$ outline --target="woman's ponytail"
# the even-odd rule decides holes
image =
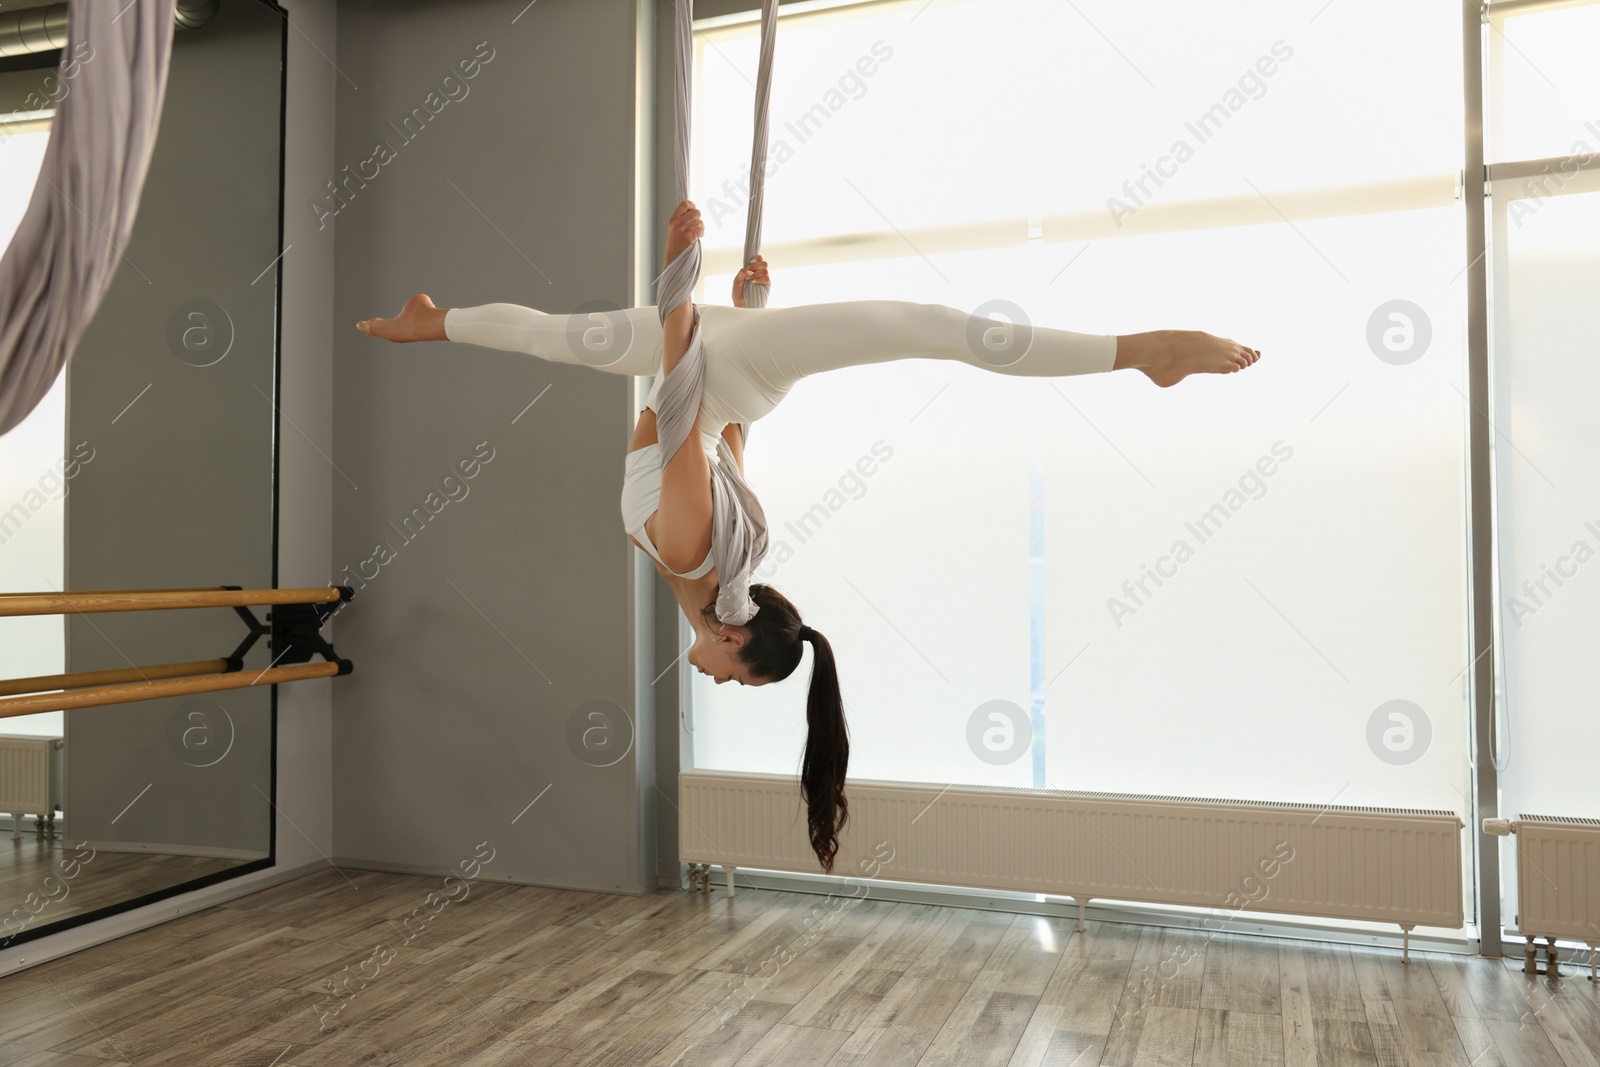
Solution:
[[[848,820],[848,806],[844,791],[849,754],[848,734],[834,657],[827,638],[808,626],[801,626],[799,637],[813,646],[813,666],[807,698],[807,719],[808,731],[801,771],[802,794],[806,802],[810,843],[825,873],[831,872],[839,845],[838,834]]]
[[[756,677],[773,682],[787,679],[802,662],[804,643],[812,644],[813,664],[806,705],[808,732],[802,761],[801,790],[807,809],[808,837],[825,873],[831,871],[839,847],[838,834],[849,816],[844,791],[849,753],[849,744],[834,655],[826,637],[802,623],[797,609],[780,591],[763,584],[752,584],[749,591],[759,610],[745,625],[749,637],[738,655]],[[702,608],[702,616],[714,621],[714,599]]]

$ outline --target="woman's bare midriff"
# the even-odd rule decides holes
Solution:
[[[656,412],[648,407],[641,410],[628,450],[629,454],[659,443]],[[742,469],[742,433],[736,424],[730,424],[724,431],[724,436],[735,449],[735,455]],[[645,532],[653,543],[656,539],[654,520],[657,513],[652,513],[645,523]],[[670,571],[652,556],[652,560],[664,577],[670,577]],[[630,535],[629,540],[642,551],[647,551]]]
[[[637,451],[651,444],[659,443],[656,415],[652,409],[644,408],[641,412],[629,446],[629,453]]]

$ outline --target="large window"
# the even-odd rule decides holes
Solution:
[[[868,777],[1465,809],[1467,757],[1463,539],[1464,395],[1459,17],[1450,9],[1381,9],[1392,30],[1373,40],[1374,4],[1340,3],[1316,18],[1270,6],[1142,9],[948,2],[877,4],[785,21],[772,105],[773,150],[765,231],[776,305],[884,297],[975,307],[1008,299],[1035,323],[1103,334],[1192,327],[1234,337],[1266,353],[1258,368],[1161,390],[1139,374],[1025,380],[927,360],[858,368],[804,382],[753,432],[747,468],[793,558],[766,572],[836,644],[855,742],[853,772]],[[701,34],[693,188],[737,188],[747,162],[755,29],[744,26]],[[793,687],[734,693],[705,685],[696,700],[697,760],[704,765],[792,772],[805,728]],[[744,213],[723,211],[709,200],[707,294],[727,289]],[[968,720],[992,700],[1026,711],[1032,742],[996,721],[975,753]],[[1382,343],[1383,333],[1431,332],[1422,358],[1403,364]],[[1392,701],[1407,701],[1410,724],[1383,717],[1373,752],[1371,717]],[[887,457],[867,479],[847,475],[879,441]],[[1382,742],[1404,728],[1422,732],[1402,754]],[[1401,299],[1420,309],[1402,323],[1381,309]]]
[[[1348,0],[1303,5],[1059,4],[1038,0],[907,0],[793,14],[783,20],[773,93],[764,252],[774,268],[773,306],[878,297],[941,303],[969,311],[1007,300],[1034,324],[1103,334],[1192,327],[1261,348],[1264,360],[1241,375],[1197,377],[1163,391],[1135,372],[1053,379],[1019,379],[929,360],[855,368],[804,381],[753,431],[746,466],[771,519],[776,558],[762,570],[839,651],[855,777],[1443,809],[1474,825],[1468,555],[1470,277],[1465,203],[1462,14],[1458,7]],[[1502,618],[1511,739],[1506,811],[1600,816],[1581,791],[1583,754],[1600,749],[1582,651],[1595,645],[1600,563],[1573,563],[1579,539],[1600,549],[1600,477],[1586,400],[1597,391],[1592,324],[1577,296],[1600,282],[1600,192],[1588,170],[1552,195],[1496,179],[1491,210],[1499,592],[1502,616],[1522,582],[1557,569],[1567,582],[1519,625]],[[1492,19],[1486,30],[1488,159],[1497,163],[1600,146],[1593,68],[1580,47],[1600,26],[1598,5]],[[742,242],[757,25],[711,22],[697,36],[693,180],[708,227],[702,299],[725,301]],[[696,765],[794,774],[806,733],[800,681],[753,690],[692,680]]]

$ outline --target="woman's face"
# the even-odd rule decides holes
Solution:
[[[706,627],[697,629],[697,636],[687,655],[689,663],[696,669],[721,684],[730,680],[745,685],[760,685],[765,683],[751,676],[750,668],[739,659],[739,652],[749,634],[743,627],[712,622]]]

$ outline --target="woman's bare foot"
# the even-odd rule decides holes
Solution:
[[[395,318],[375,318],[359,321],[356,327],[369,335],[397,342],[404,342],[447,339],[444,328],[444,317],[447,309],[438,309],[427,295],[419,293],[410,298]]]
[[[1119,337],[1117,355],[1114,368],[1137,367],[1160,387],[1170,387],[1192,373],[1232,373],[1250,366],[1260,358],[1260,352],[1233,341],[1200,331],[1161,330]]]

